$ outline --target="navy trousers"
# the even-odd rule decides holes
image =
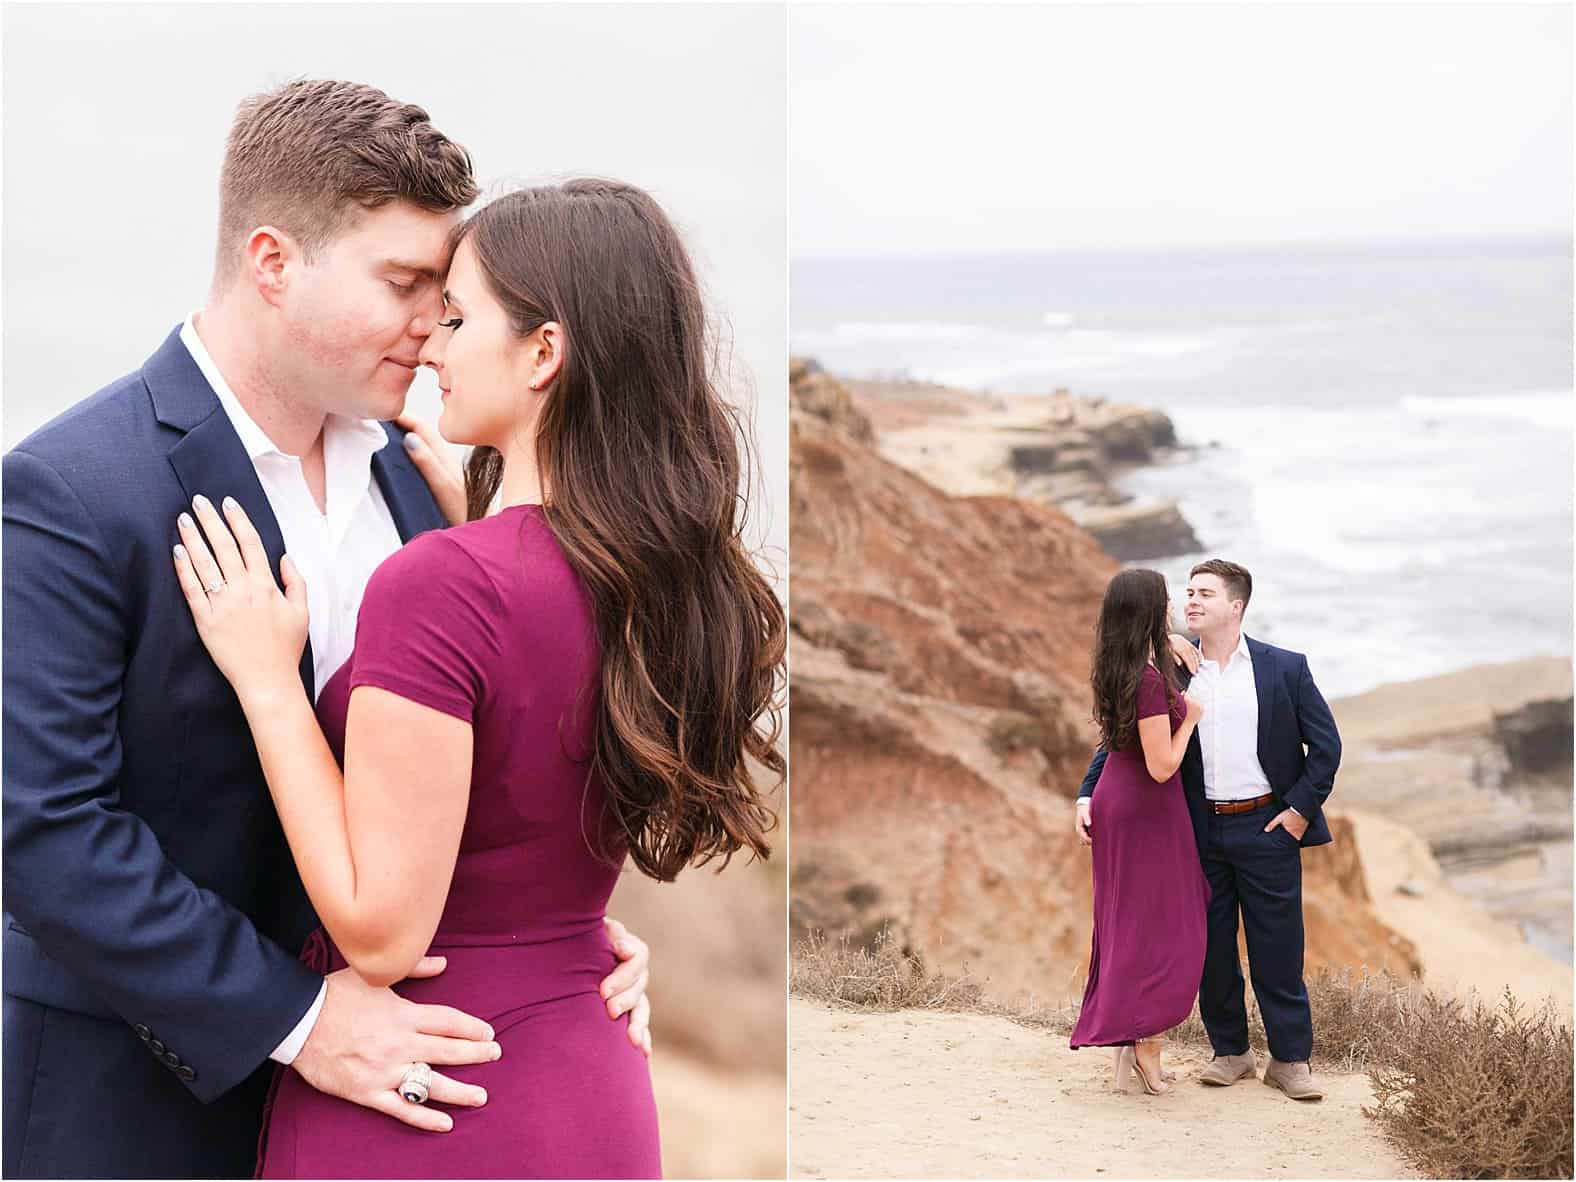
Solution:
[[[1200,842],[1201,862],[1211,888],[1206,953],[1199,998],[1200,1013],[1216,1056],[1243,1054],[1250,1045],[1237,938],[1239,910],[1246,939],[1250,976],[1265,1027],[1271,1054],[1283,1063],[1309,1060],[1313,1038],[1311,1010],[1303,976],[1304,938],[1301,890],[1301,847],[1284,827],[1265,833],[1264,827],[1280,808],[1273,804],[1253,812],[1230,815],[1207,814]]]

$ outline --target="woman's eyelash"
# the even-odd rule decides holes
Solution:
[[[388,280],[389,285],[396,290],[403,293],[409,293],[415,291],[415,284],[405,284],[390,280]]]
[[[456,329],[463,324],[463,318],[456,317],[449,320],[439,322],[438,326],[452,329]]]

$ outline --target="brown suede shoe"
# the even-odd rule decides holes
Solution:
[[[1254,1077],[1257,1073],[1255,1058],[1251,1050],[1239,1055],[1216,1056],[1200,1075],[1199,1079],[1202,1084],[1221,1087],[1229,1086],[1241,1079]]]
[[[1264,1073],[1263,1081],[1266,1085],[1277,1088],[1294,1100],[1321,1100],[1324,1094],[1313,1076],[1308,1062],[1285,1063],[1272,1058]]]

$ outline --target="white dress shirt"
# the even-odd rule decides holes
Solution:
[[[1206,799],[1222,801],[1245,800],[1269,794],[1272,790],[1257,755],[1259,707],[1251,657],[1245,636],[1239,634],[1239,643],[1223,665],[1204,657],[1186,692],[1205,707],[1197,729],[1201,747]]]
[[[357,616],[368,580],[379,564],[403,544],[385,499],[372,474],[371,459],[389,440],[379,423],[330,414],[324,425],[325,511],[320,512],[305,479],[300,458],[281,452],[244,409],[199,338],[192,315],[181,328],[180,338],[212,388],[247,452],[281,531],[286,550],[307,583],[315,697],[352,652]],[[279,1062],[290,1064],[305,1043],[319,1015],[326,992],[326,984],[302,1019],[270,1057]],[[208,492],[216,501],[229,490],[217,489]]]

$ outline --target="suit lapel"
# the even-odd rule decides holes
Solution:
[[[1270,745],[1270,737],[1273,720],[1274,691],[1275,679],[1279,672],[1274,667],[1273,653],[1269,647],[1249,637],[1247,643],[1252,664],[1258,708],[1257,750],[1261,767],[1267,767],[1264,754]]]
[[[218,399],[175,331],[144,368],[143,374],[160,421],[185,432],[167,454],[188,502],[200,492],[217,506],[225,495],[236,498],[259,533],[276,579],[285,547],[280,527],[257,477],[255,468]],[[312,649],[309,638],[298,669],[310,699],[316,697]]]
[[[403,444],[403,433],[391,424],[385,422],[382,427],[391,442],[374,454],[372,462],[373,472],[402,541],[407,542],[420,533],[446,525],[424,479],[410,460]]]

